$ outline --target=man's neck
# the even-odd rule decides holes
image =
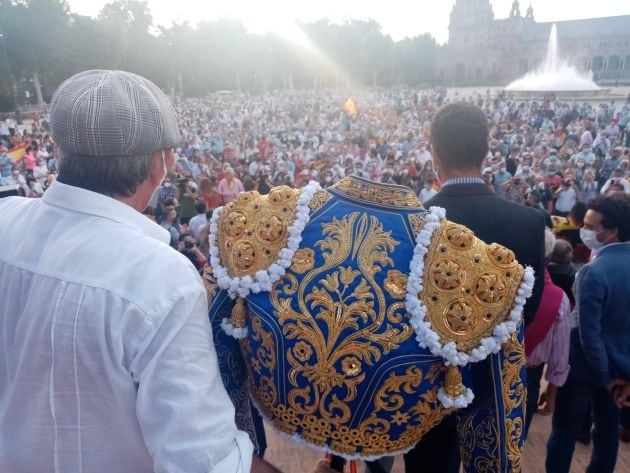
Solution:
[[[440,171],[440,175],[442,182],[447,182],[448,180],[462,178],[482,178],[481,174],[479,170],[471,169],[450,169],[448,170],[444,169]]]

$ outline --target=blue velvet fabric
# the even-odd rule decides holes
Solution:
[[[413,194],[405,188],[372,183],[353,178],[351,188],[328,188],[324,204],[312,212],[310,221],[303,233],[300,249],[312,250],[312,263],[299,267],[292,266],[269,293],[250,294],[246,299],[248,336],[239,342],[226,336],[219,326],[223,318],[229,319],[234,302],[218,289],[211,298],[210,313],[224,382],[237,407],[237,419],[247,422],[250,409],[244,394],[248,388],[253,402],[276,429],[312,445],[348,458],[370,458],[408,450],[428,431],[452,411],[443,407],[437,399],[437,392],[444,382],[445,367],[442,359],[419,347],[405,308],[405,285],[417,233],[423,225],[419,219],[425,212]],[[508,375],[504,365],[511,352],[507,351],[488,360],[492,370],[482,369],[475,380],[470,366],[461,369],[464,384],[480,395],[476,410],[461,422],[466,458],[495,457],[505,466],[508,462],[508,441],[522,422],[522,402],[512,397],[513,408],[504,396],[506,376],[520,376],[520,368]],[[493,452],[485,452],[487,445],[478,441],[480,427],[490,422],[495,426],[487,431],[495,435]],[[238,425],[252,433],[261,431],[252,425]],[[513,388],[521,382],[514,378]]]

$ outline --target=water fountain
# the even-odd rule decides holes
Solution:
[[[566,61],[561,60],[558,53],[558,44],[557,27],[554,23],[551,29],[545,61],[535,70],[528,73],[523,77],[512,82],[504,90],[521,94],[544,93],[559,93],[575,95],[597,95],[603,91],[592,79],[592,73],[582,73]]]

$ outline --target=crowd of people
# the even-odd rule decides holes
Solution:
[[[176,173],[170,174],[145,212],[171,232],[171,244],[187,254],[197,267],[203,266],[205,244],[202,231],[213,209],[231,201],[240,191],[256,190],[264,195],[272,186],[285,185],[300,187],[315,179],[325,188],[350,173],[376,181],[409,186],[426,202],[441,188],[431,157],[429,129],[433,115],[442,104],[461,99],[474,102],[484,110],[490,122],[489,151],[481,172],[489,187],[501,197],[531,206],[556,217],[567,217],[577,203],[588,204],[596,195],[630,191],[630,101],[594,104],[562,101],[550,95],[537,100],[517,101],[502,93],[474,93],[464,98],[445,90],[417,91],[362,91],[350,98],[339,92],[327,91],[276,92],[260,97],[234,93],[212,94],[205,98],[179,100],[176,105],[182,142],[176,150]],[[46,115],[20,125],[10,118],[0,123],[0,185],[19,185],[22,195],[39,198],[55,178],[57,165]],[[24,156],[18,161],[9,154],[9,150],[26,145]],[[575,229],[578,222],[564,222],[559,218],[554,222]],[[347,109],[348,100],[352,101],[352,111]]]
[[[518,102],[506,94],[476,93],[463,98],[443,90],[420,91],[404,90],[361,91],[350,98],[338,91],[273,92],[261,97],[234,93],[217,93],[201,99],[183,99],[175,102],[181,143],[174,150],[175,172],[168,174],[143,213],[169,231],[170,245],[182,252],[201,273],[208,259],[208,223],[214,209],[232,201],[243,190],[266,194],[274,186],[302,187],[313,179],[326,187],[351,174],[379,182],[404,185],[414,190],[422,202],[430,201],[441,187],[430,144],[431,121],[441,105],[458,100],[472,102],[482,109],[490,124],[489,151],[479,171],[489,189],[503,198],[540,210],[550,229],[546,251],[549,280],[564,291],[557,294],[557,331],[542,345],[557,353],[528,353],[540,381],[543,362],[550,364],[546,375],[551,387],[543,395],[543,414],[552,412],[558,389],[568,377],[569,313],[576,303],[572,288],[576,269],[590,260],[593,247],[583,236],[598,225],[585,220],[588,207],[599,195],[630,194],[630,101],[594,104],[562,101],[552,96]],[[50,135],[46,114],[22,125],[10,119],[0,122],[0,187],[16,188],[27,197],[40,198],[57,177],[56,147]],[[12,150],[24,149],[17,159]],[[630,440],[630,429],[622,437]],[[584,434],[590,433],[589,419]]]

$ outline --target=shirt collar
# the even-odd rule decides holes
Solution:
[[[462,178],[457,178],[449,179],[440,186],[445,187],[450,185],[473,184],[487,184],[482,178],[476,177],[466,177]]]
[[[170,240],[170,233],[131,207],[113,198],[81,188],[54,181],[46,191],[42,199],[45,204],[63,208],[73,211],[101,217],[139,229],[145,235],[167,244]]]
[[[630,243],[626,242],[617,242],[613,243],[610,243],[600,248],[595,251],[595,255],[598,256],[604,251],[610,248],[623,245],[630,245]]]

